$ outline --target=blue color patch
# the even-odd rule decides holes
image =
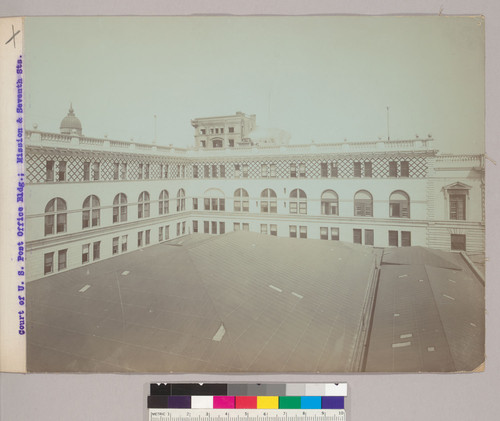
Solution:
[[[322,396],[302,396],[301,399],[301,409],[321,409],[322,402],[321,397]]]

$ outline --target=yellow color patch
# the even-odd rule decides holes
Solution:
[[[279,397],[277,396],[257,396],[257,408],[260,409],[278,409],[279,407]]]

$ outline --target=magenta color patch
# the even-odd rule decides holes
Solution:
[[[213,408],[216,409],[228,409],[235,408],[235,397],[233,396],[214,396],[213,399]]]

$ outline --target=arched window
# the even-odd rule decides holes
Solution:
[[[295,189],[291,191],[290,195],[289,212],[292,213],[307,214],[307,197],[304,191],[300,189]]]
[[[123,193],[119,193],[121,194],[116,195],[113,202],[113,223],[123,222],[127,222],[127,196]]]
[[[67,228],[67,215],[66,211],[67,209],[66,202],[62,198],[56,197],[48,202],[45,208],[45,235],[66,232]]]
[[[204,210],[221,211],[225,211],[225,200],[223,192],[218,189],[212,188],[205,191],[204,196]]]
[[[145,218],[150,216],[150,197],[149,192],[145,191],[141,193],[140,194],[138,200],[138,218]]]
[[[83,229],[91,227],[95,227],[100,225],[100,202],[98,196],[92,195],[86,198],[83,203],[82,222],[82,227]]]
[[[390,196],[389,205],[389,216],[393,217],[410,218],[410,200],[408,195],[406,192],[399,190],[393,192]]]
[[[364,190],[360,190],[355,194],[354,199],[354,216],[373,216],[373,200],[372,196],[369,192]]]
[[[275,191],[271,189],[266,189],[262,191],[261,196],[261,212],[266,213],[277,213],[277,197]]]
[[[235,191],[234,196],[234,211],[237,212],[249,212],[249,197],[248,192],[244,189],[240,188]]]
[[[321,215],[338,215],[338,197],[337,193],[332,190],[327,190],[322,193],[321,200]]]
[[[169,214],[169,195],[167,190],[162,190],[159,197],[159,215]]]
[[[185,192],[183,189],[179,189],[178,193],[177,194],[177,205],[176,207],[178,212],[180,211],[184,211],[185,209]]]

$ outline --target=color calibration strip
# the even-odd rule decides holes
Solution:
[[[316,383],[305,384],[301,383],[281,384],[175,384],[155,384],[150,385],[150,395],[148,399],[148,409],[189,409],[320,409],[344,409],[344,399],[347,395],[347,383],[330,384]]]

